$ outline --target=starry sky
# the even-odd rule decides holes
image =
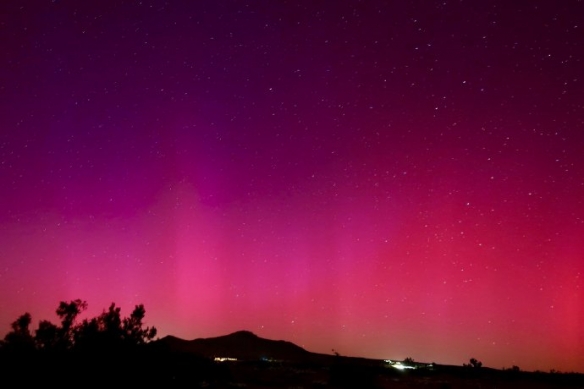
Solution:
[[[311,351],[377,358],[403,358],[461,365],[473,357],[492,367],[584,372],[584,5],[583,1],[471,1],[467,0],[359,1],[43,1],[1,1],[0,8],[0,336],[21,313],[31,312],[35,329],[40,319],[58,320],[54,312],[60,301],[80,298],[88,302],[87,316],[97,315],[113,301],[128,315],[135,304],[145,304],[147,324],[157,326],[160,336],[171,334],[187,339],[222,335],[245,328],[263,337],[293,341]]]

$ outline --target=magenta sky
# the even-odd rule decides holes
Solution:
[[[161,336],[171,334],[188,339],[221,335],[245,328],[265,337],[290,340],[312,351],[381,358],[404,358],[460,365],[474,356],[488,366],[584,372],[584,3],[576,1],[211,1],[87,1],[46,1],[0,3],[0,336],[17,316],[29,310],[36,328],[39,319],[56,320],[54,312],[60,300],[85,299],[93,316],[114,301],[128,314],[136,303],[145,304],[148,322],[158,327]]]

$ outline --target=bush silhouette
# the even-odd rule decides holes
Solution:
[[[58,348],[59,344],[61,344],[60,339],[60,331],[59,327],[52,323],[46,320],[43,320],[39,322],[38,328],[35,332],[35,341],[37,348],[44,350],[53,350]]]
[[[34,343],[34,339],[31,334],[29,327],[32,320],[31,315],[27,312],[16,319],[11,325],[12,330],[6,335],[2,346],[9,350],[19,351],[24,352],[33,350],[35,346]]]
[[[466,367],[478,369],[482,367],[482,362],[481,362],[474,358],[471,358],[469,362],[471,363],[467,364],[463,364],[464,367]]]
[[[136,306],[128,317],[122,318],[120,313],[121,309],[113,303],[97,317],[83,320],[81,323],[77,323],[78,316],[87,309],[87,302],[78,299],[67,302],[63,301],[59,303],[56,313],[60,320],[60,326],[44,319],[40,321],[33,338],[29,327],[32,321],[31,315],[27,312],[18,318],[11,325],[12,330],[6,335],[2,344],[2,350],[9,352],[20,352],[36,350],[63,352],[67,350],[86,351],[93,351],[119,348],[123,347],[128,348],[143,345],[155,338],[157,332],[155,327],[144,327],[145,307],[141,304]]]
[[[128,317],[121,317],[121,309],[113,303],[98,316],[79,321],[79,315],[88,308],[84,300],[61,301],[55,311],[59,319],[59,325],[42,319],[34,332],[29,328],[32,320],[30,313],[26,313],[17,318],[11,325],[11,330],[0,343],[0,362],[5,380],[15,383],[20,387],[51,386],[55,384],[62,388],[77,387],[80,382],[90,382],[98,386],[123,386],[135,387],[140,385],[161,383],[157,386],[164,386],[175,376],[176,368],[165,364],[168,359],[168,355],[146,345],[156,336],[156,328],[144,326],[145,309],[143,305],[137,305]]]
[[[121,309],[112,303],[106,312],[105,309],[102,314],[89,320],[84,320],[75,332],[75,346],[81,349],[100,349],[128,347],[142,345],[148,342],[154,338],[157,332],[155,327],[149,327],[143,328],[143,319],[145,315],[145,310],[143,305],[137,305],[128,318],[122,318],[120,314]]]

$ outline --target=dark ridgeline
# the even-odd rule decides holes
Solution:
[[[248,331],[239,331],[228,335],[205,339],[185,340],[170,336],[155,341],[156,328],[143,326],[145,310],[143,305],[137,305],[128,317],[121,317],[120,308],[113,303],[97,317],[78,322],[78,315],[88,307],[85,301],[60,302],[56,311],[61,323],[55,324],[42,319],[34,333],[30,328],[32,317],[27,312],[11,323],[11,330],[0,344],[0,387],[22,387],[57,386],[62,389],[83,386],[126,387],[143,387],[274,388],[300,387],[305,388],[476,388],[480,387],[513,388],[584,388],[584,375],[573,373],[557,373],[525,372],[514,366],[510,369],[497,370],[485,367],[476,358],[471,358],[469,364],[455,366],[421,363],[408,358],[398,364],[379,360],[312,353],[288,341],[264,339]],[[410,366],[401,372],[396,366]]]
[[[281,340],[272,340],[261,338],[249,331],[239,331],[228,335],[218,337],[197,339],[189,341],[170,336],[160,339],[158,342],[170,349],[190,353],[209,358],[234,358],[238,360],[255,361],[261,360],[284,361],[308,361],[316,355],[309,352],[293,343]]]

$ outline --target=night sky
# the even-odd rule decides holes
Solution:
[[[90,304],[84,317],[97,315],[113,301],[128,315],[136,304],[145,304],[147,325],[156,325],[160,336],[171,334],[187,339],[222,335],[245,328],[263,337],[293,341],[311,351],[378,358],[396,358],[461,365],[473,357],[492,367],[584,372],[584,3],[576,0],[554,1],[415,1],[1,1],[0,10],[0,337],[21,313],[31,312],[35,329],[40,319],[58,320],[54,312],[59,302],[81,298]]]

